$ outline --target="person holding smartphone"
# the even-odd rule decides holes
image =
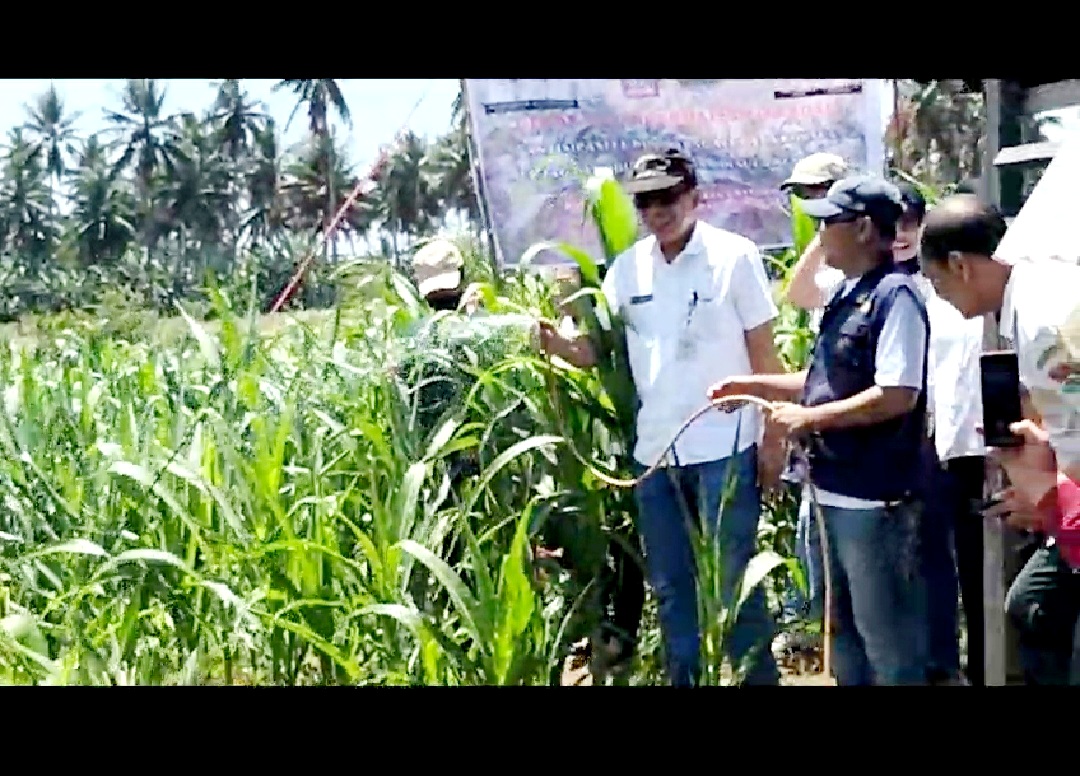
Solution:
[[[1010,431],[1018,437],[1022,444],[993,450],[994,457],[1003,467],[1013,485],[1003,493],[999,503],[987,510],[987,517],[1000,519],[1012,529],[1037,531],[1053,538],[1059,560],[1052,559],[1050,550],[1041,548],[1042,561],[1026,566],[1011,589],[1008,600],[1009,609],[1020,614],[1023,622],[1037,622],[1042,648],[1033,651],[1030,637],[1026,640],[1025,671],[1032,683],[1080,685],[1080,524],[1080,482],[1059,471],[1056,456],[1047,433],[1030,419],[1010,425]],[[1047,577],[1040,571],[1052,566],[1067,566],[1071,574],[1056,572]],[[1062,614],[1047,621],[1040,615],[1045,608]]]
[[[992,313],[997,318],[1000,336],[1015,348],[1018,381],[1028,394],[1042,430],[1042,437],[1053,453],[1053,465],[1060,488],[1080,480],[1080,393],[1075,390],[1080,372],[1080,265],[1052,259],[1008,262],[995,254],[1007,227],[999,211],[972,194],[947,197],[928,214],[922,229],[920,267],[936,293],[969,320]],[[1076,559],[1062,543],[1055,524],[1045,519],[1046,506],[1028,491],[1026,483],[1010,474],[1013,490],[1005,504],[988,512],[992,516],[1011,513],[1011,525],[1046,534],[1046,541],[1028,561],[1008,591],[1006,610],[1019,631],[1021,659],[1028,684],[1065,684],[1073,646],[1073,632],[1080,608]],[[1016,463],[1035,454],[1025,448],[1033,436],[1017,438],[1022,450],[999,450],[996,457],[1011,464],[1019,478]],[[1045,492],[1050,503],[1058,492],[1050,488]],[[1026,502],[1016,501],[1017,494],[1029,493]]]

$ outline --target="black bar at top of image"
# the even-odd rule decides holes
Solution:
[[[580,105],[578,99],[568,100],[556,100],[525,100],[496,103],[483,103],[485,114],[489,115],[501,113],[542,110],[554,110],[577,109]]]
[[[853,83],[844,85],[832,87],[821,87],[808,89],[784,91],[782,90],[776,90],[772,93],[775,99],[784,99],[808,97],[840,95],[845,94],[855,94],[863,92],[863,85],[860,83]]]

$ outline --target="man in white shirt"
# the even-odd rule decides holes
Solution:
[[[967,320],[931,290],[927,281],[919,274],[930,322],[928,389],[930,401],[930,426],[935,450],[934,467],[928,478],[929,489],[924,523],[923,572],[927,588],[929,612],[929,669],[931,682],[950,683],[960,671],[959,630],[956,605],[958,588],[963,608],[967,637],[967,661],[964,672],[968,685],[984,685],[984,628],[982,519],[976,506],[982,499],[985,476],[985,447],[978,429],[982,418],[978,358],[982,351],[983,319]]]
[[[1020,379],[1052,447],[1058,469],[1066,480],[1080,481],[1080,382],[1074,370],[1080,363],[1080,265],[1053,259],[1009,263],[994,255],[1007,227],[999,212],[972,195],[955,195],[944,200],[927,216],[922,233],[920,260],[923,272],[937,294],[968,320],[992,313],[998,317],[1000,336],[1013,344],[1019,360]],[[1052,536],[1039,548],[1012,583],[1005,606],[1019,632],[1021,657],[1027,681],[1033,684],[1067,684],[1074,628],[1080,609],[1075,572],[1063,557]],[[1012,525],[1030,516],[1013,514]],[[1032,504],[1032,529],[1038,529]]]
[[[700,196],[693,164],[674,148],[661,155],[645,155],[636,163],[626,184],[650,234],[614,260],[602,284],[609,307],[625,322],[628,355],[639,402],[634,460],[641,471],[664,457],[665,465],[637,486],[638,520],[650,582],[657,596],[669,678],[677,686],[695,685],[700,675],[700,632],[693,542],[702,523],[716,535],[721,553],[723,591],[727,604],[756,549],[761,487],[776,486],[784,460],[782,443],[771,428],[764,429],[758,408],[748,407],[734,414],[715,412],[700,417],[667,452],[671,440],[688,417],[704,405],[710,385],[733,374],[782,372],[770,323],[777,314],[761,254],[750,240],[707,224],[695,216]],[[749,660],[746,684],[778,684],[779,671],[769,649],[775,627],[760,585],[742,606],[727,648],[736,664]],[[545,351],[583,368],[596,361],[586,338],[568,339],[549,326],[541,326],[541,343]]]

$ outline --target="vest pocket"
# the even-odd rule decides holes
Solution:
[[[869,350],[870,340],[870,326],[868,322],[862,321],[846,322],[838,331],[833,349],[833,355],[836,360],[852,367],[862,366],[870,356]]]

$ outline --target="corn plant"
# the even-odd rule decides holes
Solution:
[[[29,684],[553,684],[569,644],[596,622],[595,576],[613,536],[634,547],[632,495],[599,482],[595,469],[627,476],[635,403],[618,322],[598,295],[598,270],[589,256],[568,247],[582,271],[581,325],[601,353],[600,367],[583,371],[539,356],[524,321],[558,314],[552,286],[527,269],[479,278],[486,316],[429,316],[409,279],[391,266],[360,262],[337,270],[342,306],[324,313],[258,316],[258,294],[213,293],[212,323],[182,309],[174,322],[111,313],[57,316],[0,348],[0,682]],[[632,211],[614,183],[599,185],[592,216],[601,226],[609,259],[637,236]],[[550,567],[546,582],[531,548],[539,536],[565,547],[577,575]],[[635,683],[656,681],[654,612],[647,610]]]

